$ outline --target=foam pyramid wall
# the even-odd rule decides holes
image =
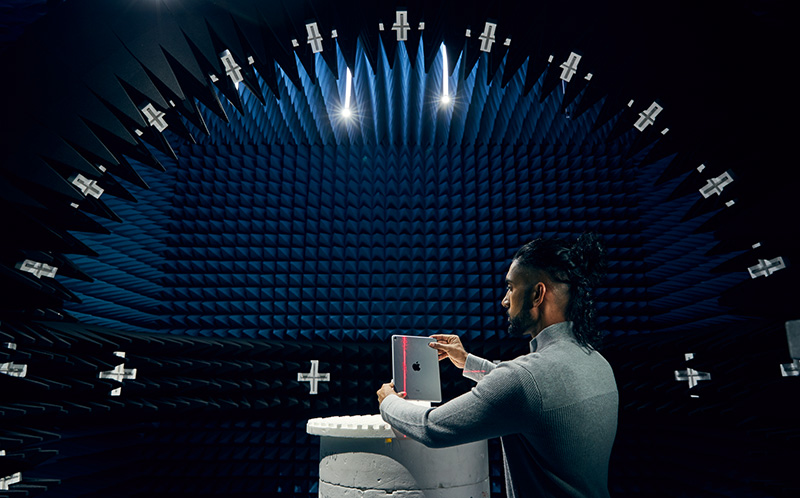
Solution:
[[[318,55],[315,81],[299,66],[304,91],[297,90],[284,72],[278,80],[286,96],[279,101],[264,91],[265,106],[240,84],[243,112],[238,112],[220,95],[230,126],[208,110],[203,114],[211,134],[199,144],[181,146],[178,162],[162,157],[169,168],[166,177],[149,178],[156,190],[143,191],[150,207],[140,210],[123,200],[113,205],[141,222],[110,235],[93,235],[85,240],[122,248],[146,239],[153,250],[138,263],[151,270],[147,298],[136,306],[150,329],[189,334],[382,340],[394,332],[460,331],[473,337],[491,338],[502,333],[502,312],[497,304],[507,263],[517,247],[537,236],[575,237],[587,230],[603,234],[612,260],[610,276],[598,293],[603,328],[616,335],[709,320],[717,324],[737,320],[717,304],[718,293],[743,279],[743,274],[711,275],[711,270],[731,256],[702,256],[715,242],[710,235],[695,231],[712,213],[682,224],[675,219],[691,205],[692,197],[669,198],[680,179],[658,185],[656,181],[672,158],[649,159],[650,145],[639,151],[638,131],[615,132],[617,117],[601,125],[597,105],[573,119],[560,91],[541,94],[544,72],[530,93],[523,94],[526,66],[503,88],[503,63],[492,80],[487,79],[488,59],[482,57],[466,75],[460,58],[453,70],[456,106],[442,111],[432,100],[441,82],[441,72],[413,67],[402,48],[390,69],[383,50],[375,73],[365,67],[356,71],[356,97],[370,96],[355,122],[334,122],[342,83]],[[109,304],[83,293],[86,303],[68,308],[85,317],[113,316],[125,323],[137,310],[103,311]],[[130,273],[129,293],[141,287],[142,272],[120,267],[109,285],[117,287]],[[658,298],[676,284],[690,285],[694,293]],[[136,259],[138,252],[128,250],[126,258]]]
[[[536,236],[574,237],[589,229],[606,235],[614,263],[603,304],[612,316],[627,315],[611,329],[616,332],[646,327],[645,267],[641,239],[629,234],[638,197],[623,193],[635,180],[633,161],[626,161],[616,149],[524,146],[400,147],[269,145],[250,147],[208,145],[187,148],[178,171],[175,195],[176,214],[165,287],[175,296],[165,328],[175,333],[384,341],[393,333],[462,333],[472,338],[493,338],[503,327],[499,303],[506,267],[516,248]]]
[[[712,232],[735,211],[721,202],[701,203],[697,189],[704,181],[683,156],[671,155],[671,136],[632,131],[637,112],[618,91],[606,97],[595,83],[560,84],[556,70],[515,35],[513,49],[485,57],[465,45],[449,80],[456,102],[452,108],[438,105],[442,58],[435,28],[405,44],[356,42],[355,29],[320,55],[279,48],[291,35],[290,16],[302,32],[301,9],[274,13],[266,29],[229,17],[220,1],[191,12],[175,1],[155,24],[140,3],[112,28],[79,10],[90,2],[67,2],[64,24],[50,23],[46,35],[62,43],[7,58],[30,85],[12,90],[11,114],[22,123],[3,137],[30,148],[3,162],[3,205],[12,231],[27,234],[2,249],[3,301],[61,321],[54,323],[2,322],[2,338],[19,349],[0,348],[0,360],[29,365],[29,378],[0,377],[2,476],[22,470],[24,477],[7,495],[172,496],[183,493],[245,496],[250,493],[296,496],[315,494],[315,439],[304,434],[303,421],[313,416],[375,411],[373,390],[387,377],[385,339],[392,332],[454,331],[466,337],[472,350],[494,359],[509,359],[525,350],[524,344],[506,340],[499,300],[505,266],[516,247],[534,234],[572,236],[590,228],[602,233],[612,252],[611,276],[598,291],[602,327],[612,335],[604,352],[615,365],[623,401],[622,430],[612,466],[611,489],[619,496],[670,494],[776,496],[798,493],[790,477],[797,431],[791,416],[792,380],[777,378],[777,364],[787,360],[779,326],[756,330],[718,302],[721,292],[747,282],[745,249],[764,226],[756,222],[721,247]],[[96,377],[117,362],[112,352],[124,348],[142,376],[123,384],[123,398],[111,398],[107,390],[118,385]],[[225,76],[213,84],[205,77],[222,73],[218,53],[228,47],[242,65],[252,50],[257,61],[238,90]],[[690,365],[713,373],[714,381],[691,391],[673,378],[688,350],[698,354]],[[295,378],[313,356],[333,378],[315,398]],[[36,279],[13,268],[19,258],[32,256],[58,265],[57,280]],[[83,197],[66,181],[76,170],[99,180],[107,192],[102,201]],[[337,119],[344,92],[344,61],[355,71],[355,121]],[[166,113],[170,128],[161,135],[141,119],[140,102],[151,102]],[[493,497],[502,494],[499,446],[492,443]],[[461,378],[445,375],[447,398],[470,388]],[[70,46],[74,33],[92,33],[89,51]],[[234,3],[251,13],[274,7],[274,2]],[[444,36],[462,40],[463,26],[455,21]],[[107,1],[94,6],[101,18],[116,8]],[[635,100],[651,99],[649,84],[640,84]],[[142,36],[136,25],[172,28]],[[77,74],[98,59],[109,65]],[[38,83],[58,80],[64,92]],[[202,474],[220,477],[201,487]],[[729,167],[721,158],[709,170]],[[167,172],[142,171],[147,165]]]
[[[75,264],[81,266],[86,265],[92,268],[94,281],[89,282],[70,279],[69,286],[82,302],[70,308],[75,317],[90,324],[114,327],[121,330],[147,332],[158,328],[163,309],[163,273],[167,264],[166,253],[173,207],[174,176],[142,166],[140,172],[150,189],[132,186],[131,191],[136,195],[138,202],[112,197],[106,200],[107,206],[124,219],[125,223],[108,224],[109,234],[85,233],[80,235],[80,239],[99,253],[96,257],[78,255],[73,258]],[[163,158],[165,164],[175,167],[168,158]]]

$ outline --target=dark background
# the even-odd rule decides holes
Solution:
[[[315,496],[319,440],[304,431],[308,418],[377,412],[373,393],[387,378],[390,334],[458,333],[471,351],[491,359],[510,359],[527,351],[527,343],[507,338],[501,301],[506,267],[518,246],[538,236],[575,238],[586,230],[601,233],[610,257],[609,275],[596,291],[600,327],[607,332],[602,352],[614,368],[620,392],[620,424],[609,473],[612,496],[794,496],[799,489],[792,472],[798,439],[796,378],[780,376],[780,365],[791,361],[783,322],[798,318],[795,304],[798,248],[793,140],[796,105],[790,80],[792,37],[787,2],[680,3],[423,2],[220,2],[179,0],[144,2],[73,0],[0,2],[0,59],[4,100],[0,181],[4,238],[0,255],[0,336],[17,348],[0,347],[0,361],[28,365],[26,378],[0,375],[0,477],[23,472],[7,496],[157,496],[162,495]],[[331,377],[314,396],[297,379],[314,358]],[[447,49],[455,104],[439,108],[442,41]],[[355,120],[339,118],[346,66],[354,72]],[[97,376],[121,362],[113,351],[126,351],[125,368],[137,368],[137,378],[120,384]],[[781,255],[788,267],[765,278],[750,279],[746,268]],[[245,82],[236,90],[218,57],[227,48],[244,70]],[[407,7],[413,28],[401,46],[389,28],[398,9]],[[38,278],[15,267],[25,258],[59,267],[56,278]],[[697,190],[727,170],[735,179],[720,195],[704,199]],[[69,182],[77,171],[106,189],[101,198],[86,197]],[[443,364],[444,397],[454,397],[471,385]],[[639,133],[632,125],[653,100],[665,107],[652,126]],[[497,23],[497,40],[490,55],[480,52],[478,36],[487,20]],[[573,50],[583,56],[572,82],[561,84],[559,66]],[[502,496],[502,469],[498,443],[491,440],[493,495]],[[305,22],[319,22],[324,51],[315,56],[306,42]],[[149,102],[165,114],[165,133],[148,126],[140,110]],[[674,378],[685,367],[712,374],[694,389]]]

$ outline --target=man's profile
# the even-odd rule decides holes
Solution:
[[[437,342],[431,344],[438,352],[440,361],[447,358],[469,378],[477,382],[471,391],[435,408],[411,404],[395,393],[392,384],[384,384],[377,393],[383,419],[400,432],[430,447],[447,447],[500,436],[503,450],[507,496],[516,498],[538,496],[608,497],[608,465],[617,427],[618,393],[612,369],[596,348],[601,336],[595,325],[595,312],[591,292],[605,273],[605,251],[596,234],[584,234],[574,245],[560,239],[537,239],[518,249],[506,276],[507,290],[501,304],[508,310],[509,334],[516,337],[531,336],[530,353],[498,365],[466,352],[457,335],[433,335]]]

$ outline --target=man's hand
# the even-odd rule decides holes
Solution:
[[[439,362],[448,357],[456,367],[463,369],[468,355],[463,346],[460,339],[457,335],[440,334],[430,336],[438,341],[429,343],[429,346],[437,350]]]
[[[390,395],[394,394],[399,396],[402,398],[406,398],[406,392],[396,393],[394,390],[394,383],[386,383],[388,384],[383,384],[381,388],[377,391],[378,401],[379,406],[385,398]]]

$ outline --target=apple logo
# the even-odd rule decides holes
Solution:
[[[415,371],[420,371],[420,366],[419,362],[415,362],[412,366],[412,369]]]

